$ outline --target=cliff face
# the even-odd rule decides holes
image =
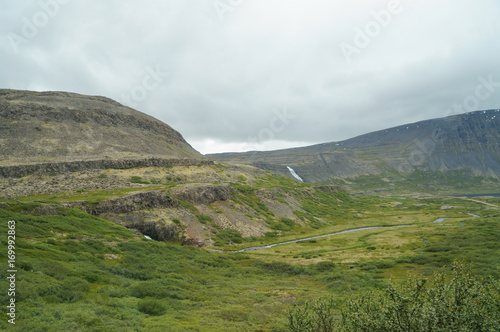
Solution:
[[[285,166],[291,166],[305,182],[316,182],[327,181],[337,178],[349,178],[364,175],[376,175],[390,173],[408,174],[417,171],[435,171],[444,172],[452,170],[464,171],[472,175],[500,177],[500,110],[495,110],[473,112],[439,119],[429,120],[371,133],[341,142],[334,142],[299,148],[265,152],[233,153],[207,155],[212,159],[224,162],[250,164],[263,169],[271,170],[290,177],[292,176]]]
[[[0,90],[0,153],[1,157],[0,164],[12,164],[77,160],[92,160],[110,158],[138,158],[148,156],[175,158],[203,158],[200,154],[189,145],[179,133],[166,124],[152,117],[124,106],[108,98],[82,95],[63,92],[40,92],[9,90]]]

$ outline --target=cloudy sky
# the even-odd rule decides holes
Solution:
[[[0,87],[41,91],[54,90],[106,96],[162,120],[181,132],[191,145],[203,153],[230,151],[266,150],[342,140],[387,127],[479,109],[500,108],[500,2],[496,0],[345,0],[89,0],[3,0],[0,5]]]

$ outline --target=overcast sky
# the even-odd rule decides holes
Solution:
[[[3,0],[0,5],[0,87],[41,91],[54,90],[106,96],[160,119],[179,131],[191,145],[203,153],[284,148],[341,140],[388,127],[479,109],[500,108],[500,1],[496,0],[353,0],[345,1],[323,0],[48,0],[35,1]]]

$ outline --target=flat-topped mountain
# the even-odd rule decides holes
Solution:
[[[97,96],[88,96],[65,92],[38,92],[0,89],[0,165],[44,162],[105,159],[130,159],[154,157],[159,158],[204,158],[201,154],[191,147],[184,139],[181,134],[166,124],[150,116],[120,104],[110,99]]]
[[[262,152],[212,154],[207,157],[223,162],[252,165],[292,177],[288,165],[306,182],[315,182],[328,181],[337,178],[353,178],[361,175],[408,174],[417,171],[433,171],[444,172],[455,170],[466,172],[471,175],[500,177],[500,110],[488,110],[463,114],[404,125],[359,136],[345,141],[328,143],[299,148]]]

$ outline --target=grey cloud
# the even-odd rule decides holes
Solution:
[[[500,82],[500,69],[497,64],[500,53],[500,26],[497,15],[500,5],[492,1],[471,4],[467,1],[399,1],[404,9],[363,48],[347,63],[339,46],[342,42],[353,43],[356,26],[362,29],[373,20],[373,12],[384,10],[390,1],[358,0],[340,3],[323,0],[259,0],[245,1],[226,12],[222,21],[210,1],[153,0],[145,1],[92,1],[72,0],[61,7],[36,36],[20,47],[20,54],[15,53],[7,37],[13,32],[20,35],[24,17],[31,19],[41,8],[38,2],[4,1],[0,6],[2,20],[0,54],[4,63],[0,71],[0,86],[6,88],[73,91],[78,93],[103,95],[119,100],[143,82],[148,67],[160,67],[169,74],[135,107],[164,121],[178,130],[194,145],[205,146],[204,140],[242,146],[271,125],[276,111],[285,107],[296,117],[280,130],[273,132],[273,139],[294,145],[339,140],[387,127],[445,115],[448,109],[475,92],[478,77],[491,75]],[[500,104],[500,88],[488,98],[480,101],[478,108],[498,108]],[[41,0],[50,4],[60,0]]]

